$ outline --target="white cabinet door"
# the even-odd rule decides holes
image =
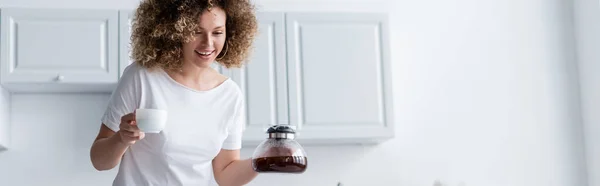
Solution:
[[[119,66],[120,68],[119,73],[119,77],[121,77],[126,67],[132,63],[131,56],[131,31],[132,21],[134,13],[132,10],[121,10],[119,13]]]
[[[6,90],[0,87],[0,151],[6,150],[9,146],[10,142],[10,126],[9,128],[10,122],[10,111],[9,113],[10,105],[10,93]]]
[[[385,14],[369,13],[288,13],[286,18],[288,63],[290,122],[298,127],[300,132],[298,136],[298,141],[336,141],[365,143],[365,140],[379,140],[394,137],[393,122],[391,75],[390,71],[388,18]]]
[[[285,51],[285,36],[284,13],[263,13],[257,13],[257,18],[259,22],[259,32],[255,40],[253,53],[247,65],[241,69],[232,69],[232,79],[239,84],[246,97],[246,104],[247,127],[244,136],[244,144],[249,145],[253,145],[263,140],[267,137],[266,132],[266,128],[271,125],[280,124],[288,124],[287,84],[286,80]]]
[[[53,84],[78,84],[115,83],[118,77],[118,10],[72,10],[48,9],[3,8],[1,12],[1,42],[0,46],[1,56],[1,82],[9,88],[14,84],[21,85],[40,84],[44,85]]]

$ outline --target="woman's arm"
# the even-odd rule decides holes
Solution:
[[[135,142],[144,138],[144,133],[139,130],[135,123],[135,113],[125,115],[121,119],[121,123],[119,126],[120,130],[116,133],[102,123],[99,133],[90,150],[90,155],[93,166],[98,170],[109,170],[118,165],[121,160],[121,158],[129,146],[135,143]]]
[[[91,148],[90,154],[92,163],[95,168],[100,171],[105,170],[109,170],[115,167],[120,161],[122,156],[129,146],[123,143],[122,143],[119,135],[111,130],[103,124],[98,135]]]
[[[116,88],[111,95],[104,113],[101,119],[102,124],[99,132],[90,150],[90,156],[93,166],[98,170],[108,170],[113,168],[120,163],[122,157],[128,147],[136,141],[143,138],[144,134],[139,132],[139,130],[135,124],[135,114],[130,112],[135,112],[135,109],[139,107],[140,99],[142,90],[141,86],[140,71],[144,68],[135,62],[125,68]]]
[[[213,169],[216,181],[221,186],[241,186],[246,184],[253,180],[258,174],[258,173],[253,170],[252,165],[251,159],[240,160],[240,150],[227,150],[223,149],[213,160]]]

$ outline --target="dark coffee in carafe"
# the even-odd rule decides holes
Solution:
[[[295,173],[302,173],[306,170],[307,164],[307,158],[302,156],[279,156],[277,157],[265,157],[253,159],[252,163],[255,171],[268,173],[269,172]]]

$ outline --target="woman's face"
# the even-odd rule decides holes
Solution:
[[[226,14],[222,8],[214,7],[209,11],[204,11],[199,18],[199,27],[195,34],[193,41],[183,44],[184,66],[186,62],[199,67],[208,67],[222,50],[226,39]]]

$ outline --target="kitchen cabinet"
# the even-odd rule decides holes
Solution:
[[[134,12],[130,10],[120,10],[119,13],[119,62],[120,60],[119,67],[119,78],[121,77],[126,67],[132,63],[131,56],[131,26]]]
[[[364,143],[375,142],[393,137],[393,109],[390,59],[389,55],[389,24],[385,14],[371,13],[288,13],[286,23],[288,63],[289,111],[290,123],[300,129],[301,137],[310,141],[336,141],[346,143]]]
[[[387,15],[378,13],[308,12],[258,12],[259,32],[255,40],[252,53],[247,65],[240,69],[227,69],[217,64],[212,66],[238,83],[246,97],[246,130],[244,136],[244,145],[255,145],[265,139],[267,126],[278,124],[290,124],[298,130],[297,140],[304,144],[359,143],[373,143],[394,137],[394,125],[389,43],[389,25]],[[19,8],[2,8],[0,12],[1,17],[0,28],[0,83],[7,91],[56,92],[112,92],[124,70],[131,62],[131,29],[134,10],[31,9]],[[5,125],[6,121],[0,119],[0,135]],[[0,144],[5,140],[0,136]]]
[[[386,14],[370,13],[309,13],[296,12],[284,14],[264,13],[259,15],[259,35],[255,42],[256,48],[251,59],[244,69],[233,71],[232,76],[241,86],[247,98],[247,120],[246,143],[250,145],[265,138],[264,129],[271,124],[289,124],[296,127],[298,134],[297,140],[305,144],[342,143],[376,143],[394,136],[394,126],[389,47],[389,26]]]
[[[1,19],[0,32],[2,41],[0,45],[1,82],[3,86],[11,91],[68,91],[84,92],[93,91],[110,91],[118,78],[119,18],[118,10],[45,9],[25,8],[4,8],[0,10]]]
[[[285,35],[285,22],[284,13],[268,12],[262,12],[257,14],[257,18],[259,23],[258,34],[255,39],[253,52],[247,64],[242,69],[231,69],[231,78],[238,83],[246,97],[246,107],[247,125],[244,137],[245,144],[254,145],[265,139],[266,135],[265,133],[268,126],[278,124],[288,124],[287,80],[286,66]]]
[[[6,90],[4,88],[0,87],[0,151],[6,150],[9,146],[10,138],[10,117],[9,113],[10,105],[10,93]]]

